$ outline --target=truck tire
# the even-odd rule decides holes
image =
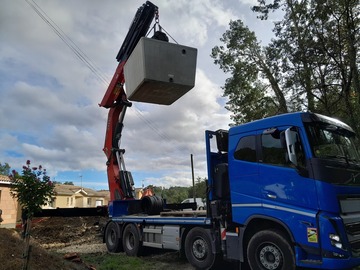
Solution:
[[[291,245],[287,239],[280,230],[265,230],[258,232],[250,239],[247,250],[247,256],[249,265],[251,269],[256,270],[295,270],[296,268],[294,253]]]
[[[125,252],[128,256],[136,256],[140,255],[142,247],[142,243],[140,241],[140,237],[139,232],[137,228],[134,224],[128,224],[125,228],[123,234],[123,239],[122,237],[123,248]]]
[[[185,254],[187,259],[191,265],[198,269],[211,269],[215,264],[216,259],[216,255],[212,249],[212,243],[211,236],[208,230],[202,228],[196,227],[192,229],[187,235],[185,239]]]
[[[118,225],[114,222],[111,221],[107,226],[105,232],[105,241],[107,248],[109,252],[117,253],[123,251],[122,242],[121,243],[120,233],[120,229]]]

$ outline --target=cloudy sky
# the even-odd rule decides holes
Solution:
[[[98,106],[118,64],[115,58],[137,10],[146,0],[49,0],[2,0],[0,12],[0,163],[9,163],[12,168],[19,170],[28,158],[35,165],[42,164],[47,170],[52,179],[60,182],[71,181],[78,185],[98,189],[107,189],[106,160],[103,150],[107,110]],[[210,54],[213,47],[221,44],[219,39],[228,27],[229,20],[241,19],[266,43],[272,36],[271,23],[258,20],[250,8],[257,0],[155,0],[151,1],[159,7],[161,25],[179,44],[197,48],[198,52],[195,88],[170,106],[142,104],[135,102],[127,112],[121,146],[126,149],[125,160],[127,169],[133,173],[136,187],[152,184],[158,186],[191,185],[190,153],[194,155],[195,177],[206,177],[204,130],[227,129],[230,122],[229,112],[224,107],[225,101],[221,89],[227,76],[214,64]],[[96,75],[65,43],[58,34],[87,58],[96,69]]]

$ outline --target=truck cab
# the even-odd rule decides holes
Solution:
[[[228,258],[243,261],[248,260],[252,269],[293,269],[294,266],[328,269],[341,269],[354,267],[360,264],[360,159],[356,135],[348,125],[335,119],[308,112],[297,112],[271,117],[230,128],[229,130],[207,131],[206,136],[208,167],[210,216],[222,223],[227,230],[225,239],[234,245],[227,244],[225,248]],[[240,252],[235,252],[233,247],[239,248]]]

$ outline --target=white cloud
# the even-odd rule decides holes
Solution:
[[[194,154],[196,158],[195,164],[201,177],[206,177],[205,154],[205,145],[204,138],[206,129],[216,130],[221,128],[226,129],[230,121],[229,114],[218,102],[221,97],[221,91],[219,87],[210,81],[203,71],[198,69],[197,74],[196,86],[180,99],[170,106],[163,106],[149,105],[148,110],[142,113],[143,117],[145,121],[138,117],[134,110],[130,110],[125,120],[125,125],[123,138],[122,142],[127,151],[125,157],[129,168],[143,171],[148,170],[166,170],[168,174],[165,176],[179,175],[180,171],[183,179],[188,179],[189,175],[190,154]],[[163,185],[168,186],[167,178],[164,176],[163,180],[156,180]]]
[[[175,39],[182,44],[189,44],[189,46],[204,46],[207,41],[209,36],[213,34],[213,27],[223,27],[227,25],[230,19],[236,18],[236,16],[232,10],[221,1],[215,0],[199,0],[195,1],[179,0],[175,2],[170,0],[166,0],[164,1],[159,1],[158,5],[160,9],[160,22],[168,32],[171,29],[170,35],[175,35]]]
[[[106,170],[106,158],[102,151],[105,133],[107,109],[97,107],[107,87],[106,83],[100,81],[31,8],[25,1],[8,1],[0,11],[0,91],[0,162],[7,162],[13,167],[20,167],[28,159],[41,164],[53,175],[63,171]],[[184,1],[159,0],[156,4],[160,7],[160,24],[181,44],[198,48],[198,65],[195,88],[171,106],[164,106],[133,103],[140,112],[133,108],[129,108],[125,121],[122,144],[126,151],[125,157],[128,170],[140,175],[143,179],[136,179],[139,187],[142,180],[153,181],[153,185],[186,185],[191,183],[190,154],[194,154],[195,174],[202,177],[206,176],[204,133],[206,129],[228,128],[229,114],[223,107],[225,100],[221,97],[222,92],[216,78],[223,76],[221,71],[208,64],[213,62],[208,59],[212,44],[219,38],[215,33],[223,33],[230,19],[234,19],[242,13],[226,2],[215,0]],[[89,58],[98,67],[101,74],[109,81],[115,70],[117,64],[115,57],[124,39],[137,8],[146,1],[140,0],[130,1],[52,1],[36,0],[39,6]]]
[[[259,4],[258,1],[259,0],[238,0],[239,4],[242,4],[247,5],[251,7]]]

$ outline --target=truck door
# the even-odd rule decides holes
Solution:
[[[313,216],[314,218],[318,202],[316,190],[315,181],[301,175],[299,171],[301,167],[305,168],[306,153],[304,151],[301,141],[302,140],[300,132],[294,130],[293,134],[298,137],[297,162],[297,166],[290,161],[288,153],[286,149],[285,133],[285,129],[290,127],[279,127],[266,130],[264,130],[260,136],[261,146],[259,161],[259,177],[261,184],[261,194],[265,213],[280,217],[288,222],[294,219],[294,215],[302,215],[308,217]]]
[[[229,157],[228,155],[229,163],[230,195],[232,204],[233,220],[237,222],[242,223],[252,214],[254,213],[254,209],[260,213],[262,211],[261,206],[261,199],[260,188],[258,178],[257,148],[258,142],[258,136],[253,132],[249,133],[236,134],[229,138]]]

